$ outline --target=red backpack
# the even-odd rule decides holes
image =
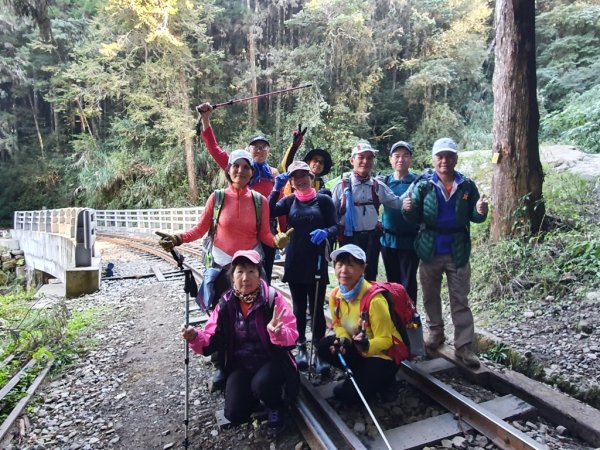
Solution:
[[[420,355],[424,355],[424,346],[422,324],[413,302],[402,285],[398,283],[386,282],[371,282],[372,286],[363,296],[360,303],[360,311],[361,319],[369,325],[369,318],[368,314],[372,298],[380,292],[388,302],[391,318],[402,339],[398,340],[395,336],[392,336],[393,344],[385,353],[398,365],[402,361]],[[335,299],[335,313],[339,320],[339,300],[336,287],[332,293]]]

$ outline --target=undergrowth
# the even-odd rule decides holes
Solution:
[[[473,227],[473,251],[471,259],[472,276],[470,300],[478,321],[484,325],[498,321],[518,324],[527,320],[523,313],[542,300],[552,297],[557,304],[563,300],[574,301],[583,300],[587,293],[600,289],[600,218],[597,213],[600,209],[600,184],[593,185],[572,174],[547,171],[544,186],[544,197],[546,205],[548,229],[539,235],[527,237],[522,235],[504,239],[499,242],[492,242],[488,239],[489,217],[486,227]],[[482,356],[533,378],[555,386],[564,392],[596,408],[600,408],[600,387],[595,386],[588,390],[582,390],[564,378],[556,376],[545,376],[543,363],[532,357],[524,357],[503,344],[497,344],[482,350]]]
[[[7,384],[31,358],[37,359],[37,364],[25,372],[19,382],[0,402],[0,423],[4,420],[20,399],[24,397],[29,386],[50,359],[54,359],[53,372],[59,371],[73,360],[75,356],[83,351],[81,335],[93,324],[98,313],[97,309],[80,312],[70,312],[64,300],[45,304],[46,298],[33,298],[33,294],[22,291],[13,294],[0,296],[0,388]],[[10,355],[14,359],[7,361]]]

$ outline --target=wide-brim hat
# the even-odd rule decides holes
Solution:
[[[332,159],[330,154],[324,149],[317,148],[310,151],[305,155],[304,160],[307,164],[316,156],[322,156],[324,159],[324,167],[323,171],[318,176],[323,176],[329,173],[332,167]]]

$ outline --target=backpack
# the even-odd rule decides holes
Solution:
[[[359,203],[354,202],[354,206],[360,206],[373,205],[378,214],[381,203],[378,196],[378,183],[377,179],[373,177],[373,182],[371,192],[372,190],[372,198],[371,202]],[[346,211],[346,199],[344,193],[347,186],[349,186],[351,191],[352,187],[351,181],[349,184],[349,178],[343,176],[341,189],[342,193],[340,201],[340,215],[344,215]]]
[[[215,198],[212,221],[204,243],[204,268],[211,268],[213,265],[212,249],[219,217],[224,203],[225,193],[225,189],[219,189],[215,191]],[[262,195],[254,190],[250,190],[252,195],[255,208],[257,233],[260,231],[261,223]]]
[[[377,294],[381,293],[387,301],[391,318],[394,325],[401,337],[402,342],[392,335],[393,344],[385,353],[398,365],[404,360],[425,354],[421,320],[412,301],[401,284],[389,282],[372,282],[372,286],[363,296],[360,303],[360,315],[362,320],[369,324],[369,310],[372,299]],[[339,300],[336,287],[332,293],[335,299],[335,312],[339,315]]]

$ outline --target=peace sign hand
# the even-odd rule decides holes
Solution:
[[[267,326],[267,330],[271,332],[276,334],[280,332],[282,328],[283,324],[282,318],[286,310],[284,307],[278,315],[278,309],[276,304],[273,310],[273,316],[271,320]]]

